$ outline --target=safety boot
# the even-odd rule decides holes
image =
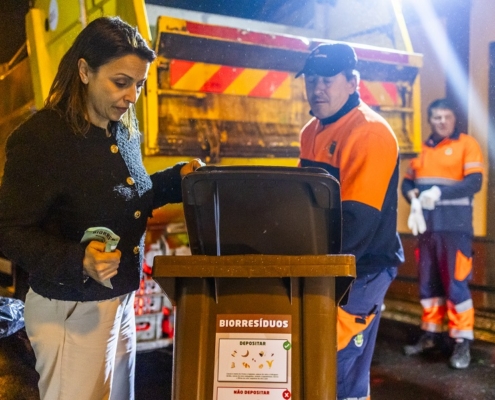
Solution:
[[[470,341],[466,339],[456,339],[456,340],[452,354],[449,360],[449,364],[451,368],[458,369],[464,369],[468,367],[471,359],[470,352]]]
[[[408,356],[415,355],[426,352],[430,352],[436,350],[441,350],[441,335],[438,333],[428,332],[424,332],[416,343],[412,345],[407,345],[403,347],[404,354]]]

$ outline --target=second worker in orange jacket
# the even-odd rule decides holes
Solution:
[[[418,234],[420,299],[423,309],[421,328],[423,333],[418,342],[413,345],[405,346],[404,351],[407,356],[440,348],[443,344],[441,333],[444,329],[444,317],[448,318],[448,332],[454,346],[449,362],[452,368],[461,369],[468,367],[470,360],[470,343],[473,339],[474,311],[468,283],[472,274],[472,239],[473,235],[472,218],[474,194],[480,190],[482,182],[483,162],[480,146],[474,138],[456,129],[456,118],[453,106],[445,99],[440,99],[431,103],[428,109],[428,119],[433,132],[423,146],[420,155],[412,160],[402,183],[402,193],[411,204],[411,212],[408,223],[414,234]]]

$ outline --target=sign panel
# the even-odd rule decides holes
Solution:
[[[258,399],[275,400],[291,399],[291,315],[231,314],[217,315],[216,330],[216,340],[214,386],[214,400]]]
[[[217,399],[220,400],[229,400],[241,398],[245,399],[264,400],[276,400],[291,399],[291,392],[287,389],[280,389],[254,388],[256,387],[248,388],[225,388],[219,387]]]

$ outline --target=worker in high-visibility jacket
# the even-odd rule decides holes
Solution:
[[[480,146],[474,138],[456,129],[456,117],[454,109],[447,99],[439,99],[431,103],[428,108],[428,117],[432,132],[430,136],[423,145],[422,150],[417,158],[412,159],[401,186],[402,193],[411,204],[408,224],[414,235],[418,235],[419,264],[418,264],[420,299],[423,310],[421,328],[423,332],[417,343],[403,347],[405,354],[411,355],[442,348],[446,344],[442,337],[445,316],[448,320],[448,330],[453,346],[449,361],[450,367],[458,369],[468,368],[470,360],[470,344],[473,339],[474,315],[473,304],[468,284],[472,274],[472,243],[473,233],[472,218],[474,194],[480,190],[482,184],[483,162]]]
[[[301,131],[300,167],[322,167],[340,181],[342,205],[342,252],[355,255],[357,276],[350,289],[347,303],[338,307],[337,318],[337,399],[368,399],[370,395],[370,369],[385,293],[397,273],[397,266],[403,262],[403,250],[397,231],[397,211],[399,172],[398,167],[399,147],[393,131],[385,119],[365,104],[359,97],[359,75],[356,70],[357,58],[353,48],[346,44],[321,44],[307,58],[304,68],[298,75],[304,74],[307,97],[313,117]]]

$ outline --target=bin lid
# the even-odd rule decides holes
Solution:
[[[192,255],[228,255],[251,254],[298,255],[337,254],[341,252],[341,206],[339,182],[324,169],[269,166],[210,166],[201,168],[185,177],[182,186],[185,217]]]

